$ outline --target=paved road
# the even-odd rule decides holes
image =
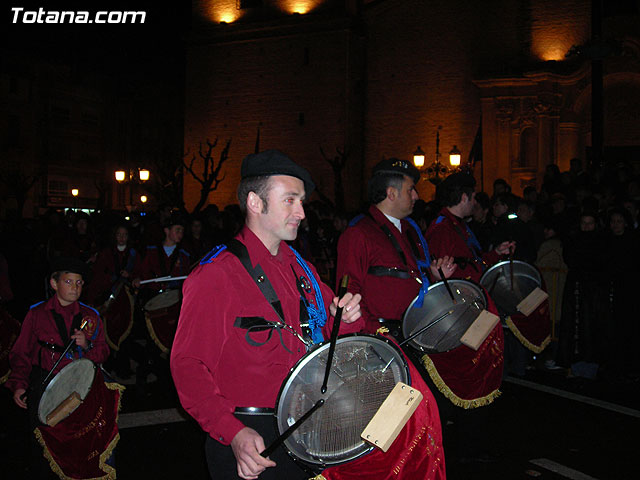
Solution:
[[[502,387],[502,395],[490,409],[490,447],[500,458],[497,463],[460,465],[456,460],[457,447],[465,440],[453,437],[453,424],[445,427],[445,448],[449,480],[485,479],[596,480],[619,480],[640,478],[636,469],[637,448],[640,443],[640,411],[638,400],[638,383],[615,383],[582,381],[547,372],[530,371],[524,379],[507,378]],[[117,451],[118,478],[189,479],[207,479],[202,446],[205,437],[196,424],[179,410],[176,395],[169,379],[161,377],[142,390],[131,384],[124,393],[120,423],[121,438]],[[6,389],[2,389],[0,404],[4,418],[0,442],[3,470],[15,474],[10,478],[25,479],[27,434],[22,426],[26,420],[24,413],[14,406]]]

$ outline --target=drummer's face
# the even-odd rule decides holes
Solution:
[[[419,196],[415,188],[415,184],[413,179],[405,175],[403,180],[401,189],[398,191],[397,202],[398,216],[395,218],[404,218],[408,216],[412,213],[415,202],[418,200]]]
[[[296,177],[280,175],[270,177],[270,186],[267,198],[267,209],[263,210],[259,217],[260,228],[271,241],[278,243],[282,240],[289,241],[296,239],[299,225],[305,217],[303,202],[305,198],[304,182]]]
[[[62,306],[66,306],[71,304],[79,299],[82,291],[83,280],[81,275],[74,273],[61,273],[57,281],[51,278],[50,284],[54,291],[55,291],[59,301]]]
[[[463,218],[465,218],[472,215],[476,204],[475,196],[477,192],[473,192],[470,196],[465,193],[463,193],[461,198],[461,202],[464,206],[463,212]]]

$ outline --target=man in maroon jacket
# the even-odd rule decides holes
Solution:
[[[447,255],[454,258],[458,268],[453,276],[457,278],[468,279],[478,282],[486,268],[498,262],[500,256],[508,254],[515,249],[515,242],[509,241],[503,242],[490,252],[484,252],[475,236],[466,224],[465,219],[472,215],[475,203],[475,180],[472,175],[465,173],[455,173],[446,178],[437,188],[436,199],[443,207],[438,218],[428,228],[425,236],[432,254],[439,256]]]
[[[315,187],[308,172],[279,151],[270,150],[246,157],[242,163],[238,199],[246,217],[245,226],[234,239],[246,248],[247,261],[262,274],[249,275],[239,256],[230,252],[229,246],[215,249],[204,258],[185,282],[179,323],[171,352],[171,370],[182,405],[198,422],[207,434],[206,454],[211,478],[276,479],[309,478],[282,450],[271,455],[278,463],[259,455],[265,447],[264,437],[273,432],[272,412],[281,386],[290,369],[305,353],[307,344],[323,340],[339,305],[343,309],[341,334],[361,330],[359,296],[348,293],[339,300],[320,279],[316,271],[284,242],[296,239],[298,227],[305,216],[302,203]],[[279,310],[268,302],[259,285],[270,282],[280,306]],[[309,331],[300,323],[304,311],[309,313]]]
[[[422,287],[425,291],[429,284],[429,277],[439,280],[439,267],[448,278],[455,269],[451,258],[445,257],[431,262],[428,248],[419,229],[409,216],[418,197],[415,186],[420,177],[418,170],[408,161],[392,158],[381,161],[374,167],[368,189],[371,205],[366,214],[355,217],[338,241],[337,279],[341,279],[344,274],[349,274],[351,291],[362,294],[363,300],[361,307],[367,333],[375,333],[382,321],[399,323],[405,311]]]

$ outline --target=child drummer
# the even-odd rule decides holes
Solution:
[[[49,283],[55,293],[49,300],[33,305],[25,317],[20,333],[9,355],[11,373],[5,385],[13,392],[13,399],[18,406],[29,410],[30,431],[38,426],[37,415],[39,401],[43,391],[42,382],[68,345],[73,344],[65,356],[61,360],[48,379],[52,379],[64,367],[78,358],[87,358],[98,364],[104,362],[109,354],[100,317],[96,310],[78,301],[82,292],[86,264],[79,259],[71,258],[58,258],[53,260]],[[86,322],[84,329],[79,328]]]

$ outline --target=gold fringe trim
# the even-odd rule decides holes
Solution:
[[[318,475],[314,477],[309,479],[310,480],[326,480],[326,478],[321,474]]]
[[[383,335],[389,333],[389,328],[383,326],[381,327],[380,327],[376,330],[376,334],[379,335]]]
[[[549,344],[551,340],[550,334],[543,341],[539,347],[535,345],[526,339],[522,333],[519,330],[509,315],[506,319],[506,323],[509,329],[524,346],[531,351],[537,354],[541,353]]]
[[[168,354],[170,350],[163,344],[157,336],[152,325],[150,316],[145,311],[145,319],[148,331],[150,335],[154,342],[163,353]]]
[[[502,393],[497,389],[485,396],[470,400],[464,399],[457,396],[446,384],[439,374],[434,364],[426,353],[422,358],[422,362],[439,391],[455,405],[462,408],[467,409],[482,407],[490,404]]]
[[[124,333],[122,334],[117,343],[113,342],[109,336],[108,333],[107,323],[102,314],[105,336],[105,338],[110,348],[118,352],[121,344],[129,335],[132,330],[134,318],[134,313],[135,301],[134,297],[130,294],[129,290],[125,286],[125,292],[128,298],[130,306],[130,319],[128,327]]]
[[[106,473],[105,475],[81,480],[115,480],[117,477],[115,468],[105,463],[112,453],[120,439],[119,433],[117,433],[104,452],[99,456],[99,468]],[[48,462],[53,472],[62,480],[79,480],[74,477],[70,477],[65,474],[52,456],[41,434],[39,427],[35,427],[34,433],[43,450],[43,455]]]
[[[4,384],[8,379],[10,375],[11,371],[11,369],[9,369],[7,373],[7,374],[0,378],[0,385]]]
[[[114,480],[117,478],[116,469],[105,463],[112,454],[120,438],[119,431],[109,444],[104,452],[99,456],[99,468],[106,473],[104,476],[84,480]],[[60,467],[55,461],[46,445],[39,428],[35,427],[34,433],[43,450],[43,455],[48,461],[53,472],[57,474],[62,480],[79,480],[72,477],[66,476]],[[117,409],[115,421],[117,426],[119,414],[121,407],[121,395],[127,387],[115,382],[105,382],[105,385],[109,390],[119,390]]]

